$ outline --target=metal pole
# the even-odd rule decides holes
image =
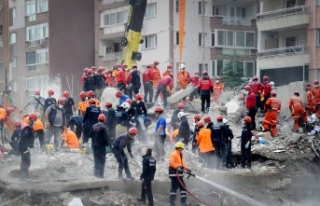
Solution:
[[[3,27],[3,56],[4,70],[5,90],[9,89],[8,81],[9,59],[9,4],[8,0],[2,0],[2,9]]]

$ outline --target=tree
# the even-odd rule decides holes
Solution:
[[[244,68],[243,70],[243,63],[238,60],[238,57],[235,52],[233,56],[231,56],[230,62],[227,63],[223,69],[221,78],[222,76],[224,83],[227,87],[232,88],[236,87],[242,84],[244,81],[242,80]]]

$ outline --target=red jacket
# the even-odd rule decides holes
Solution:
[[[171,76],[167,75],[163,77],[162,77],[159,82],[159,84],[162,84],[166,86],[169,86],[171,90],[173,87],[173,78],[172,80]]]
[[[118,73],[118,75],[116,77],[118,83],[121,82],[124,84],[126,84],[125,75],[125,73],[123,69],[121,69]]]
[[[128,75],[126,79],[126,82],[129,83],[131,82],[132,74],[132,70]]]
[[[142,77],[143,81],[143,84],[145,82],[152,81],[154,79],[153,76],[153,71],[152,73],[151,69],[147,69],[147,70],[143,72],[143,79]]]
[[[268,96],[269,95],[270,95],[272,88],[271,84],[268,82],[267,81],[264,85],[264,97]]]
[[[191,77],[188,82],[189,84],[191,82],[194,86],[198,86],[199,85],[199,81],[200,81],[199,77],[194,77],[196,76],[192,77]]]
[[[213,88],[212,89],[213,85],[212,80],[208,78],[209,79],[201,79],[199,82],[198,86],[200,90],[212,90]]]
[[[114,83],[113,77],[111,76],[106,76],[106,81],[107,79],[108,86],[112,87],[115,86]]]
[[[251,92],[247,97],[246,102],[246,108],[249,109],[253,107],[256,107],[256,98],[255,93]]]
[[[81,78],[82,85],[84,85],[84,81],[86,77],[86,74],[84,72]]]
[[[252,81],[254,82],[250,83],[250,87],[252,88],[252,92],[256,94],[258,94],[262,93],[263,89],[264,91],[264,86],[261,82],[257,81]],[[260,93],[258,92],[259,90],[260,92]]]

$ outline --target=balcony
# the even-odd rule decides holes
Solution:
[[[251,30],[256,30],[256,20],[252,18],[242,17],[221,16],[220,16],[214,16],[210,18],[210,21],[211,29],[230,29],[230,27],[233,27],[233,29],[237,29],[237,28],[245,26],[251,28],[253,29]]]
[[[122,57],[122,52],[113,52],[115,53],[110,53],[103,56],[103,60],[104,62],[117,61],[121,61]]]
[[[235,17],[230,17],[224,16],[222,19],[222,24],[225,25],[242,26],[251,26],[251,18]]]
[[[300,45],[302,46],[286,47],[273,49],[263,50],[265,51],[260,51],[257,53],[257,57],[259,58],[263,58],[277,56],[289,55],[298,54],[308,53],[308,46],[304,45]]]
[[[259,14],[257,14],[257,26],[259,31],[278,30],[282,30],[290,27],[305,26],[309,24],[309,8],[306,6],[296,6],[298,7],[294,7],[270,11]]]

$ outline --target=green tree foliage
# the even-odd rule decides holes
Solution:
[[[223,69],[222,74],[223,81],[226,87],[233,88],[238,86],[242,84],[244,80],[240,79],[243,77],[243,71],[244,71],[243,67],[243,63],[238,60],[238,57],[235,53],[231,58],[229,63],[227,63]]]

